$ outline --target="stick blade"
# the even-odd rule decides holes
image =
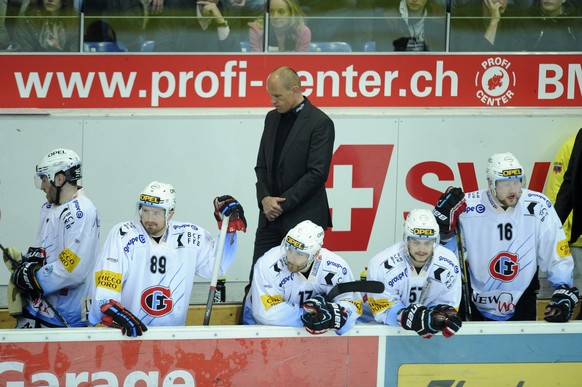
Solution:
[[[326,297],[328,301],[332,300],[340,294],[347,293],[357,292],[368,293],[382,293],[385,287],[383,283],[379,281],[353,281],[351,282],[339,283],[332,288]]]

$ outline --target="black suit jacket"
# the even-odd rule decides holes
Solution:
[[[259,227],[265,227],[268,221],[262,210],[261,200],[266,196],[271,195],[274,178],[282,192],[280,196],[287,199],[281,205],[284,213],[274,221],[279,222],[285,230],[289,230],[303,220],[310,220],[325,229],[332,226],[331,217],[325,186],[330,167],[335,136],[334,122],[324,113],[313,105],[305,97],[305,103],[290,131],[282,150],[278,166],[278,172],[276,177],[272,169],[276,134],[281,116],[275,109],[267,114],[258,154],[255,170],[257,178],[256,188],[258,204],[260,210],[259,219]]]
[[[570,243],[574,243],[582,234],[582,129],[580,129],[576,137],[569,162],[566,172],[565,171],[563,182],[556,197],[555,206],[556,211],[563,224],[565,222],[571,211],[573,211],[572,224]]]

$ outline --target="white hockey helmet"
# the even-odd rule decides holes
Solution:
[[[409,213],[404,223],[404,228],[403,239],[407,247],[408,245],[408,238],[430,239],[434,240],[433,248],[437,246],[440,242],[440,231],[439,226],[432,212],[427,209],[412,209]]]
[[[288,232],[282,243],[285,253],[289,250],[294,250],[307,256],[307,267],[309,267],[315,259],[323,245],[324,233],[323,228],[314,223],[309,220],[305,220],[298,224]],[[284,262],[288,265],[286,253],[285,255]]]
[[[42,182],[42,177],[46,176],[53,186],[55,177],[58,173],[63,173],[67,181],[75,184],[82,177],[81,168],[81,161],[78,155],[72,150],[60,148],[62,149],[55,149],[44,156],[40,162],[36,165],[35,182],[36,187],[40,189]]]
[[[138,209],[142,206],[146,206],[166,209],[166,218],[175,207],[176,199],[175,190],[172,185],[156,181],[153,181],[145,187],[140,196],[138,202]]]
[[[493,154],[489,159],[486,171],[489,187],[495,197],[497,196],[495,182],[501,180],[512,180],[521,179],[522,187],[523,189],[526,184],[526,178],[523,167],[512,153],[505,152],[503,153]]]

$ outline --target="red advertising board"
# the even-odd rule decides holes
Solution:
[[[291,66],[300,73],[304,92],[317,106],[328,107],[577,107],[582,105],[582,66],[579,55],[565,54],[497,54],[484,55],[431,55],[341,54],[266,55],[262,54],[180,55],[114,55],[86,54],[64,55],[0,55],[2,90],[0,104],[1,108],[140,108],[265,107],[270,102],[265,89],[265,81],[270,71],[281,65]]]
[[[378,337],[339,337],[334,336],[311,337],[168,340],[145,340],[38,342],[0,344],[0,385],[71,386],[79,387],[92,386],[264,386],[284,385],[309,386],[376,385],[378,357]]]

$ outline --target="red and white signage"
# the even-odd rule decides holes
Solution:
[[[4,108],[146,108],[261,107],[270,105],[264,84],[270,71],[281,65],[291,66],[300,73],[305,94],[318,106],[323,107],[548,107],[577,107],[582,105],[582,66],[579,55],[563,54],[530,55],[526,54],[456,55],[386,55],[382,54],[272,55],[257,54],[183,55],[120,55],[77,54],[73,55],[47,55],[0,55],[2,93],[0,97],[0,106]]]
[[[90,341],[59,341],[55,339],[46,342],[0,343],[0,386],[58,386],[75,387],[98,386],[191,386],[285,386],[289,385],[306,386],[353,385],[370,386],[377,385],[379,336],[359,337],[338,337],[334,334],[317,337],[277,337],[245,338],[246,333],[240,332],[241,338],[221,339],[188,339],[176,340],[150,339],[156,336],[155,328],[146,333],[148,340],[137,339],[123,340],[120,331],[115,332],[118,338],[114,341],[99,341],[100,336],[111,337],[110,332],[98,328],[88,329],[80,328],[71,333],[80,335],[85,332],[95,338]],[[207,327],[222,332],[230,329],[226,327]],[[14,331],[9,337],[16,338],[25,332]],[[194,334],[203,328],[190,328]],[[212,336],[212,332],[208,330],[205,336]],[[51,331],[42,336],[51,336]],[[180,327],[174,330],[186,331]]]
[[[329,196],[341,198],[342,206],[336,206],[331,208],[334,227],[326,231],[325,241],[326,246],[334,251],[366,251],[377,212],[394,146],[392,143],[385,145],[341,145],[334,153],[326,187]],[[340,211],[350,211],[349,216],[341,216]],[[347,219],[349,224],[341,224],[343,219]]]

